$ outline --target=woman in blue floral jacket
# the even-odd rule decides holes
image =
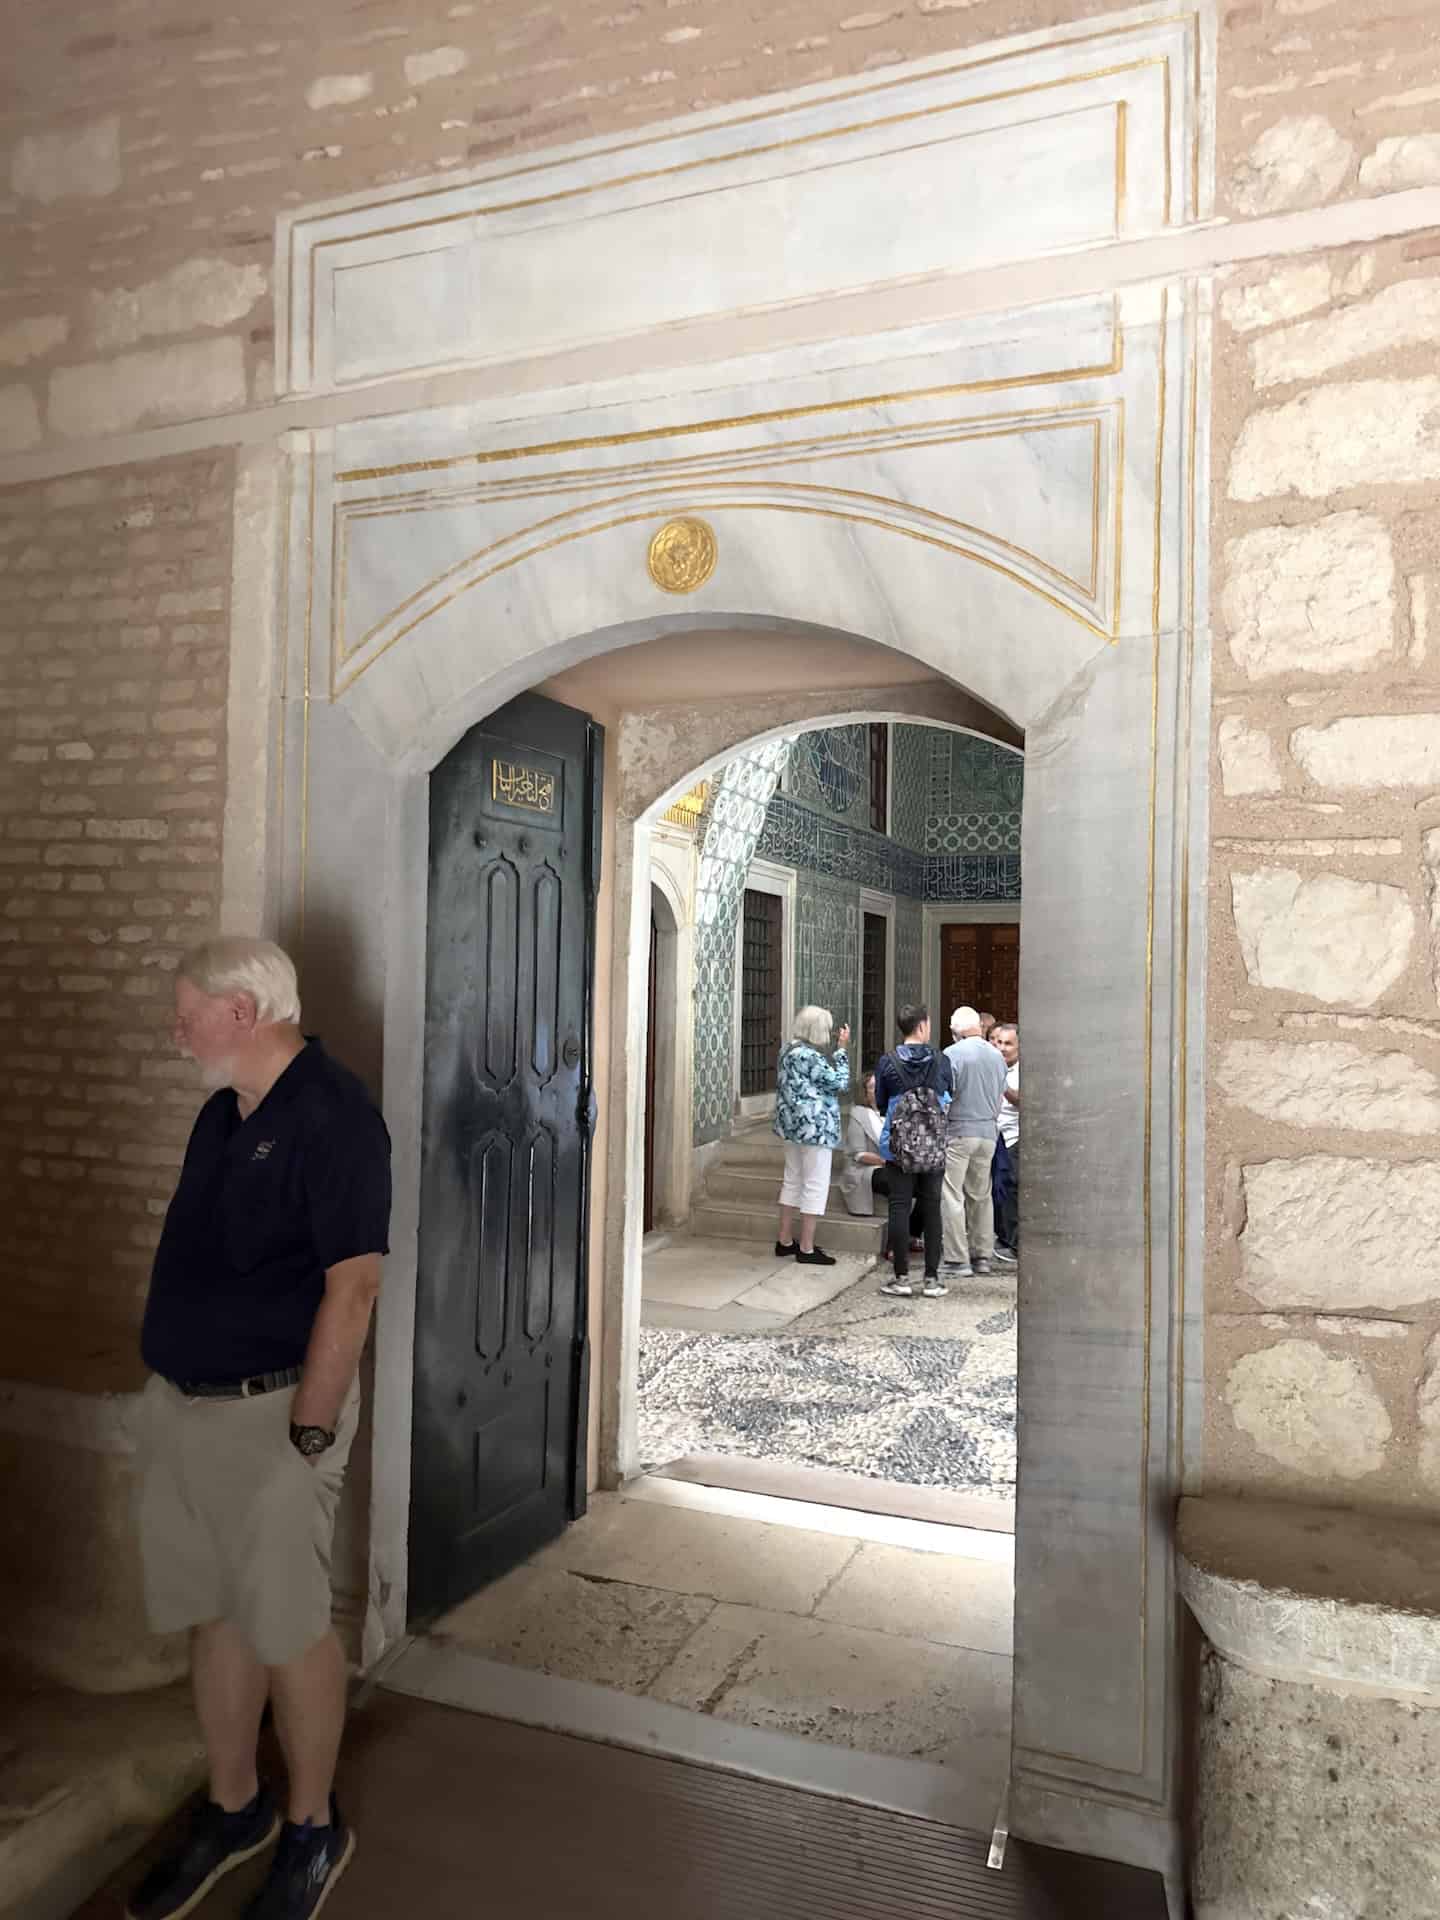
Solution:
[[[848,1024],[840,1028],[832,1061],[821,1050],[830,1046],[833,1021],[829,1011],[808,1005],[797,1014],[791,1042],[780,1057],[773,1131],[785,1142],[785,1172],[780,1194],[777,1257],[793,1256],[802,1264],[833,1265],[835,1258],[813,1244],[817,1221],[827,1208],[832,1152],[840,1144],[839,1093],[849,1086]],[[796,1214],[800,1217],[799,1239],[795,1239]]]

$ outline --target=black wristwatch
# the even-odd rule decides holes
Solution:
[[[292,1422],[290,1426],[290,1440],[301,1456],[312,1458],[321,1454],[335,1443],[336,1433],[314,1425],[301,1426]]]

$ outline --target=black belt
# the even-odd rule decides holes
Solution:
[[[298,1384],[303,1370],[297,1366],[282,1371],[258,1374],[236,1381],[221,1382],[209,1381],[171,1381],[181,1394],[189,1398],[205,1398],[226,1399],[252,1397]]]

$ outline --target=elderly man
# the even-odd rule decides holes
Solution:
[[[1007,1069],[1004,1098],[997,1119],[998,1138],[994,1166],[994,1183],[996,1242],[994,1257],[997,1266],[1007,1267],[1018,1264],[1018,1192],[1020,1168],[1020,1129],[1019,1028],[1012,1024],[996,1024],[989,1041],[1000,1053]]]
[[[358,1416],[357,1372],[387,1247],[390,1188],[388,1132],[361,1082],[301,1033],[296,970],[281,949],[260,939],[216,938],[183,958],[176,983],[175,1044],[198,1064],[212,1094],[197,1117],[157,1251],[142,1331],[142,1354],[152,1374],[142,1401],[139,1519],[147,1608],[155,1631],[190,1630],[193,1690],[209,1763],[209,1796],[195,1807],[187,1841],[149,1873],[128,1902],[130,1920],[172,1920],[191,1911],[222,1876],[281,1837],[268,1877],[248,1920],[309,1920],[326,1898],[355,1849],[331,1791],[346,1701],[346,1662],[331,1625],[330,1555],[336,1507]],[[268,1697],[289,1776],[286,1821],[257,1775],[257,1738]]]
[[[954,1092],[947,1118],[947,1144],[942,1207],[946,1273],[959,1278],[991,1273],[994,1242],[994,1215],[990,1175],[996,1140],[996,1117],[1003,1099],[1006,1069],[1001,1054],[982,1037],[981,1014],[966,1005],[953,1011],[951,1025],[954,1042],[945,1052],[951,1066]]]

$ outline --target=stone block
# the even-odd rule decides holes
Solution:
[[[1368,1371],[1353,1359],[1330,1355],[1314,1342],[1291,1338],[1243,1356],[1229,1371],[1224,1394],[1236,1425],[1265,1457],[1299,1473],[1330,1483],[1360,1479],[1382,1468],[1393,1426]]]
[[[67,197],[103,197],[116,191],[121,182],[120,121],[114,115],[87,124],[26,135],[16,144],[11,161],[11,189],[18,197],[48,204]]]
[[[1180,1591],[1218,1652],[1272,1678],[1344,1683],[1440,1701],[1440,1527],[1435,1521],[1270,1500],[1209,1495],[1181,1500],[1177,1528],[1177,1569]]]
[[[69,319],[63,314],[32,315],[0,328],[0,365],[19,366],[41,357],[64,344],[70,332]]]
[[[1198,1725],[1197,1819],[1191,1872],[1194,1920],[1364,1920],[1430,1920],[1440,1908],[1440,1842],[1434,1822],[1433,1784],[1440,1761],[1440,1710],[1413,1702],[1370,1698],[1252,1674],[1212,1652],[1203,1661]]]
[[[1231,463],[1229,489],[1232,499],[1248,501],[1295,496],[1319,500],[1347,490],[1375,486],[1419,486],[1440,477],[1440,377],[1338,383],[1250,415],[1240,435]]]
[[[1361,163],[1359,179],[1363,190],[1374,193],[1392,192],[1440,184],[1440,132],[1423,132],[1383,139]]]
[[[1356,149],[1329,122],[1317,115],[1287,117],[1267,128],[1236,167],[1231,187],[1235,207],[1243,214],[1258,216],[1319,204],[1332,198],[1347,178]]]
[[[265,270],[257,263],[240,264],[217,257],[198,256],[184,262],[157,279],[132,289],[119,288],[93,296],[92,316],[95,345],[102,353],[130,347],[146,336],[182,334],[201,327],[222,328],[242,319],[265,293],[268,283]]]
[[[1422,1479],[1433,1492],[1440,1494],[1440,1335],[1435,1335],[1429,1342],[1426,1353],[1426,1369],[1417,1392],[1417,1415],[1420,1432],[1419,1468]]]
[[[1440,714],[1420,714],[1348,716],[1324,725],[1302,727],[1291,734],[1290,748],[1301,768],[1320,786],[1340,790],[1428,787],[1440,780]]]
[[[1397,1162],[1316,1153],[1295,1159],[1278,1158],[1246,1165],[1241,1173],[1245,1223],[1241,1239],[1241,1286],[1267,1308],[1394,1309],[1440,1300],[1440,1159]]]
[[[1221,311],[1226,322],[1237,332],[1249,332],[1298,318],[1328,304],[1332,297],[1332,276],[1329,266],[1322,262],[1282,268],[1255,284],[1226,288],[1221,295]]]
[[[1333,1128],[1421,1135],[1440,1130],[1440,1079],[1403,1052],[1372,1053],[1345,1042],[1292,1043],[1241,1039],[1227,1042],[1220,1059],[1219,1084],[1227,1099],[1270,1121],[1303,1128]]]
[[[247,396],[242,342],[236,337],[221,338],[129,352],[109,360],[56,369],[50,384],[50,424],[53,432],[68,438],[99,436],[172,420],[200,418],[244,405]]]
[[[1251,680],[1289,672],[1363,672],[1390,653],[1394,643],[1395,571],[1389,534],[1379,520],[1364,512],[1340,512],[1305,527],[1276,526],[1258,529],[1227,542],[1222,610],[1231,656]]]
[[[1424,876],[1428,915],[1429,968],[1432,986],[1438,1002],[1440,999],[1440,829],[1432,828],[1422,833],[1421,840],[1422,869]]]
[[[469,57],[464,49],[454,46],[444,46],[427,51],[407,56],[405,60],[406,81],[412,86],[424,85],[436,80],[451,77],[464,71],[469,63]]]
[[[1231,715],[1221,722],[1218,735],[1223,791],[1229,797],[1278,792],[1284,787],[1283,771],[1272,739],[1267,733],[1251,727],[1241,718]]]
[[[320,76],[306,87],[306,103],[313,111],[354,104],[370,96],[374,89],[374,76],[370,73]]]
[[[1261,390],[1278,384],[1316,379],[1360,360],[1406,348],[1429,345],[1440,339],[1440,277],[1408,279],[1382,289],[1371,298],[1318,318],[1280,328],[1254,344],[1250,351],[1255,383]]]
[[[35,397],[27,385],[17,382],[0,387],[0,452],[18,452],[35,445],[43,437]]]
[[[1326,871],[1307,878],[1287,867],[1232,874],[1232,899],[1236,928],[1247,976],[1252,985],[1360,1007],[1373,1006],[1403,974],[1410,960],[1416,915],[1404,888],[1353,880]]]

